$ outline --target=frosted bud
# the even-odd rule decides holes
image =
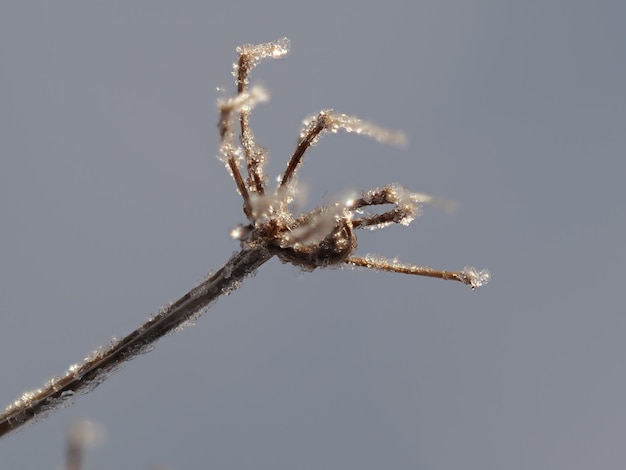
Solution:
[[[276,59],[281,58],[289,52],[290,46],[290,40],[285,37],[276,41],[260,44],[247,44],[236,48],[237,52],[242,56],[246,56],[247,59],[254,63],[254,65],[264,58],[272,58]]]

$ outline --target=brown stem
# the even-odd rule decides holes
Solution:
[[[290,159],[286,170],[279,186],[281,188],[285,186],[294,176],[297,167],[300,163],[306,151],[312,144],[318,136],[326,127],[325,116],[320,113],[317,120],[317,124],[311,128],[303,138],[301,138],[296,149]]]
[[[21,426],[57,408],[80,391],[90,391],[105,380],[109,374],[125,363],[145,351],[155,342],[176,328],[198,315],[222,295],[238,287],[240,281],[253,272],[273,256],[261,245],[247,247],[232,256],[219,270],[172,304],[164,308],[156,315],[132,332],[104,349],[89,356],[82,365],[73,367],[64,376],[50,380],[40,389],[26,393],[0,415],[0,437],[3,437]]]
[[[396,273],[416,275],[437,278],[445,280],[453,280],[461,282],[465,284],[472,284],[466,274],[461,271],[451,271],[437,270],[427,267],[423,267],[411,265],[404,265],[383,261],[370,260],[358,257],[349,257],[346,262],[353,265],[371,269]]]

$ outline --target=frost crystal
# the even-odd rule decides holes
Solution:
[[[223,111],[226,110],[229,114],[234,115],[233,118],[236,119],[237,117],[235,113],[240,112],[243,110],[248,111],[252,110],[259,102],[265,102],[269,100],[269,94],[267,90],[260,86],[255,86],[248,91],[243,92],[235,97],[224,99],[220,99],[218,102],[218,108]]]
[[[249,72],[261,61],[266,58],[280,59],[289,52],[290,47],[290,43],[289,39],[285,37],[276,41],[257,45],[249,44],[237,47],[240,58],[238,63],[233,64],[233,76],[238,79],[242,73],[245,77],[243,81],[246,85],[249,81],[248,76]]]
[[[322,242],[331,233],[337,223],[337,219],[343,217],[344,209],[338,204],[327,207],[323,207],[319,211],[312,215],[305,225],[296,226],[286,234],[281,241],[281,246],[286,247],[294,245],[299,247],[316,245]]]
[[[491,279],[491,275],[489,271],[485,269],[479,271],[477,268],[473,267],[466,266],[461,272],[467,279],[472,289],[480,287],[488,283]]]
[[[249,44],[237,47],[236,49],[240,56],[244,57],[249,61],[253,63],[253,66],[257,65],[259,61],[265,58],[271,58],[276,59],[281,58],[289,52],[290,46],[290,40],[285,37],[275,41],[257,45]]]
[[[411,193],[411,199],[418,203],[427,203],[433,205],[446,213],[451,214],[455,212],[458,208],[457,202],[441,198],[427,194],[421,193]]]

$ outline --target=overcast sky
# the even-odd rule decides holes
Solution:
[[[304,272],[273,259],[231,296],[219,300],[195,325],[166,338],[67,409],[0,441],[1,469],[51,469],[62,465],[67,426],[79,419],[93,420],[106,436],[88,455],[89,469],[147,469],[159,464],[175,469],[494,469],[623,469],[626,464],[626,317],[624,303],[626,164],[626,3],[614,0],[356,2],[89,1],[6,1],[0,6],[0,407],[64,369],[109,339],[129,332],[165,303],[176,299],[239,248],[228,232],[245,218],[233,182],[217,157],[217,86],[233,92],[231,69],[237,45],[290,37],[293,49],[285,59],[258,66],[252,78],[270,91],[272,100],[256,110],[252,122],[258,141],[270,150],[269,174],[282,173],[304,118],[328,106],[405,132],[411,143],[403,150],[352,135],[328,135],[309,153],[299,176],[311,207],[351,191],[394,183],[457,201],[460,209],[452,216],[430,206],[411,226],[359,233],[359,254],[373,253],[438,268],[455,269],[470,265],[491,269],[492,283],[474,292],[457,283],[351,269]]]

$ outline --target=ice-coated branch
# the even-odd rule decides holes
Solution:
[[[216,273],[211,275],[175,302],[161,308],[159,313],[151,317],[148,321],[126,336],[92,353],[86,357],[83,363],[70,366],[66,374],[49,380],[43,387],[25,393],[6,408],[0,416],[0,438],[29,422],[43,418],[49,412],[61,407],[73,398],[76,393],[91,391],[106,379],[110,373],[138,355],[148,351],[155,342],[172,331],[197,317],[222,295],[229,293],[238,287],[243,279],[254,271],[273,256],[262,246],[249,245],[233,255]]]
[[[476,268],[468,266],[459,271],[451,271],[439,270],[428,267],[402,264],[394,260],[389,260],[382,257],[368,255],[364,258],[358,257],[351,257],[347,259],[347,263],[352,265],[375,270],[437,278],[444,280],[454,280],[470,286],[473,289],[480,287],[488,283],[491,277],[489,271],[484,269],[480,270]]]
[[[386,129],[357,117],[335,112],[332,108],[320,111],[317,115],[305,119],[298,143],[280,183],[281,188],[292,180],[303,157],[308,148],[317,144],[324,132],[336,133],[342,130],[348,133],[354,133],[370,137],[378,141],[402,147],[406,146],[407,140],[405,135],[401,132]]]

